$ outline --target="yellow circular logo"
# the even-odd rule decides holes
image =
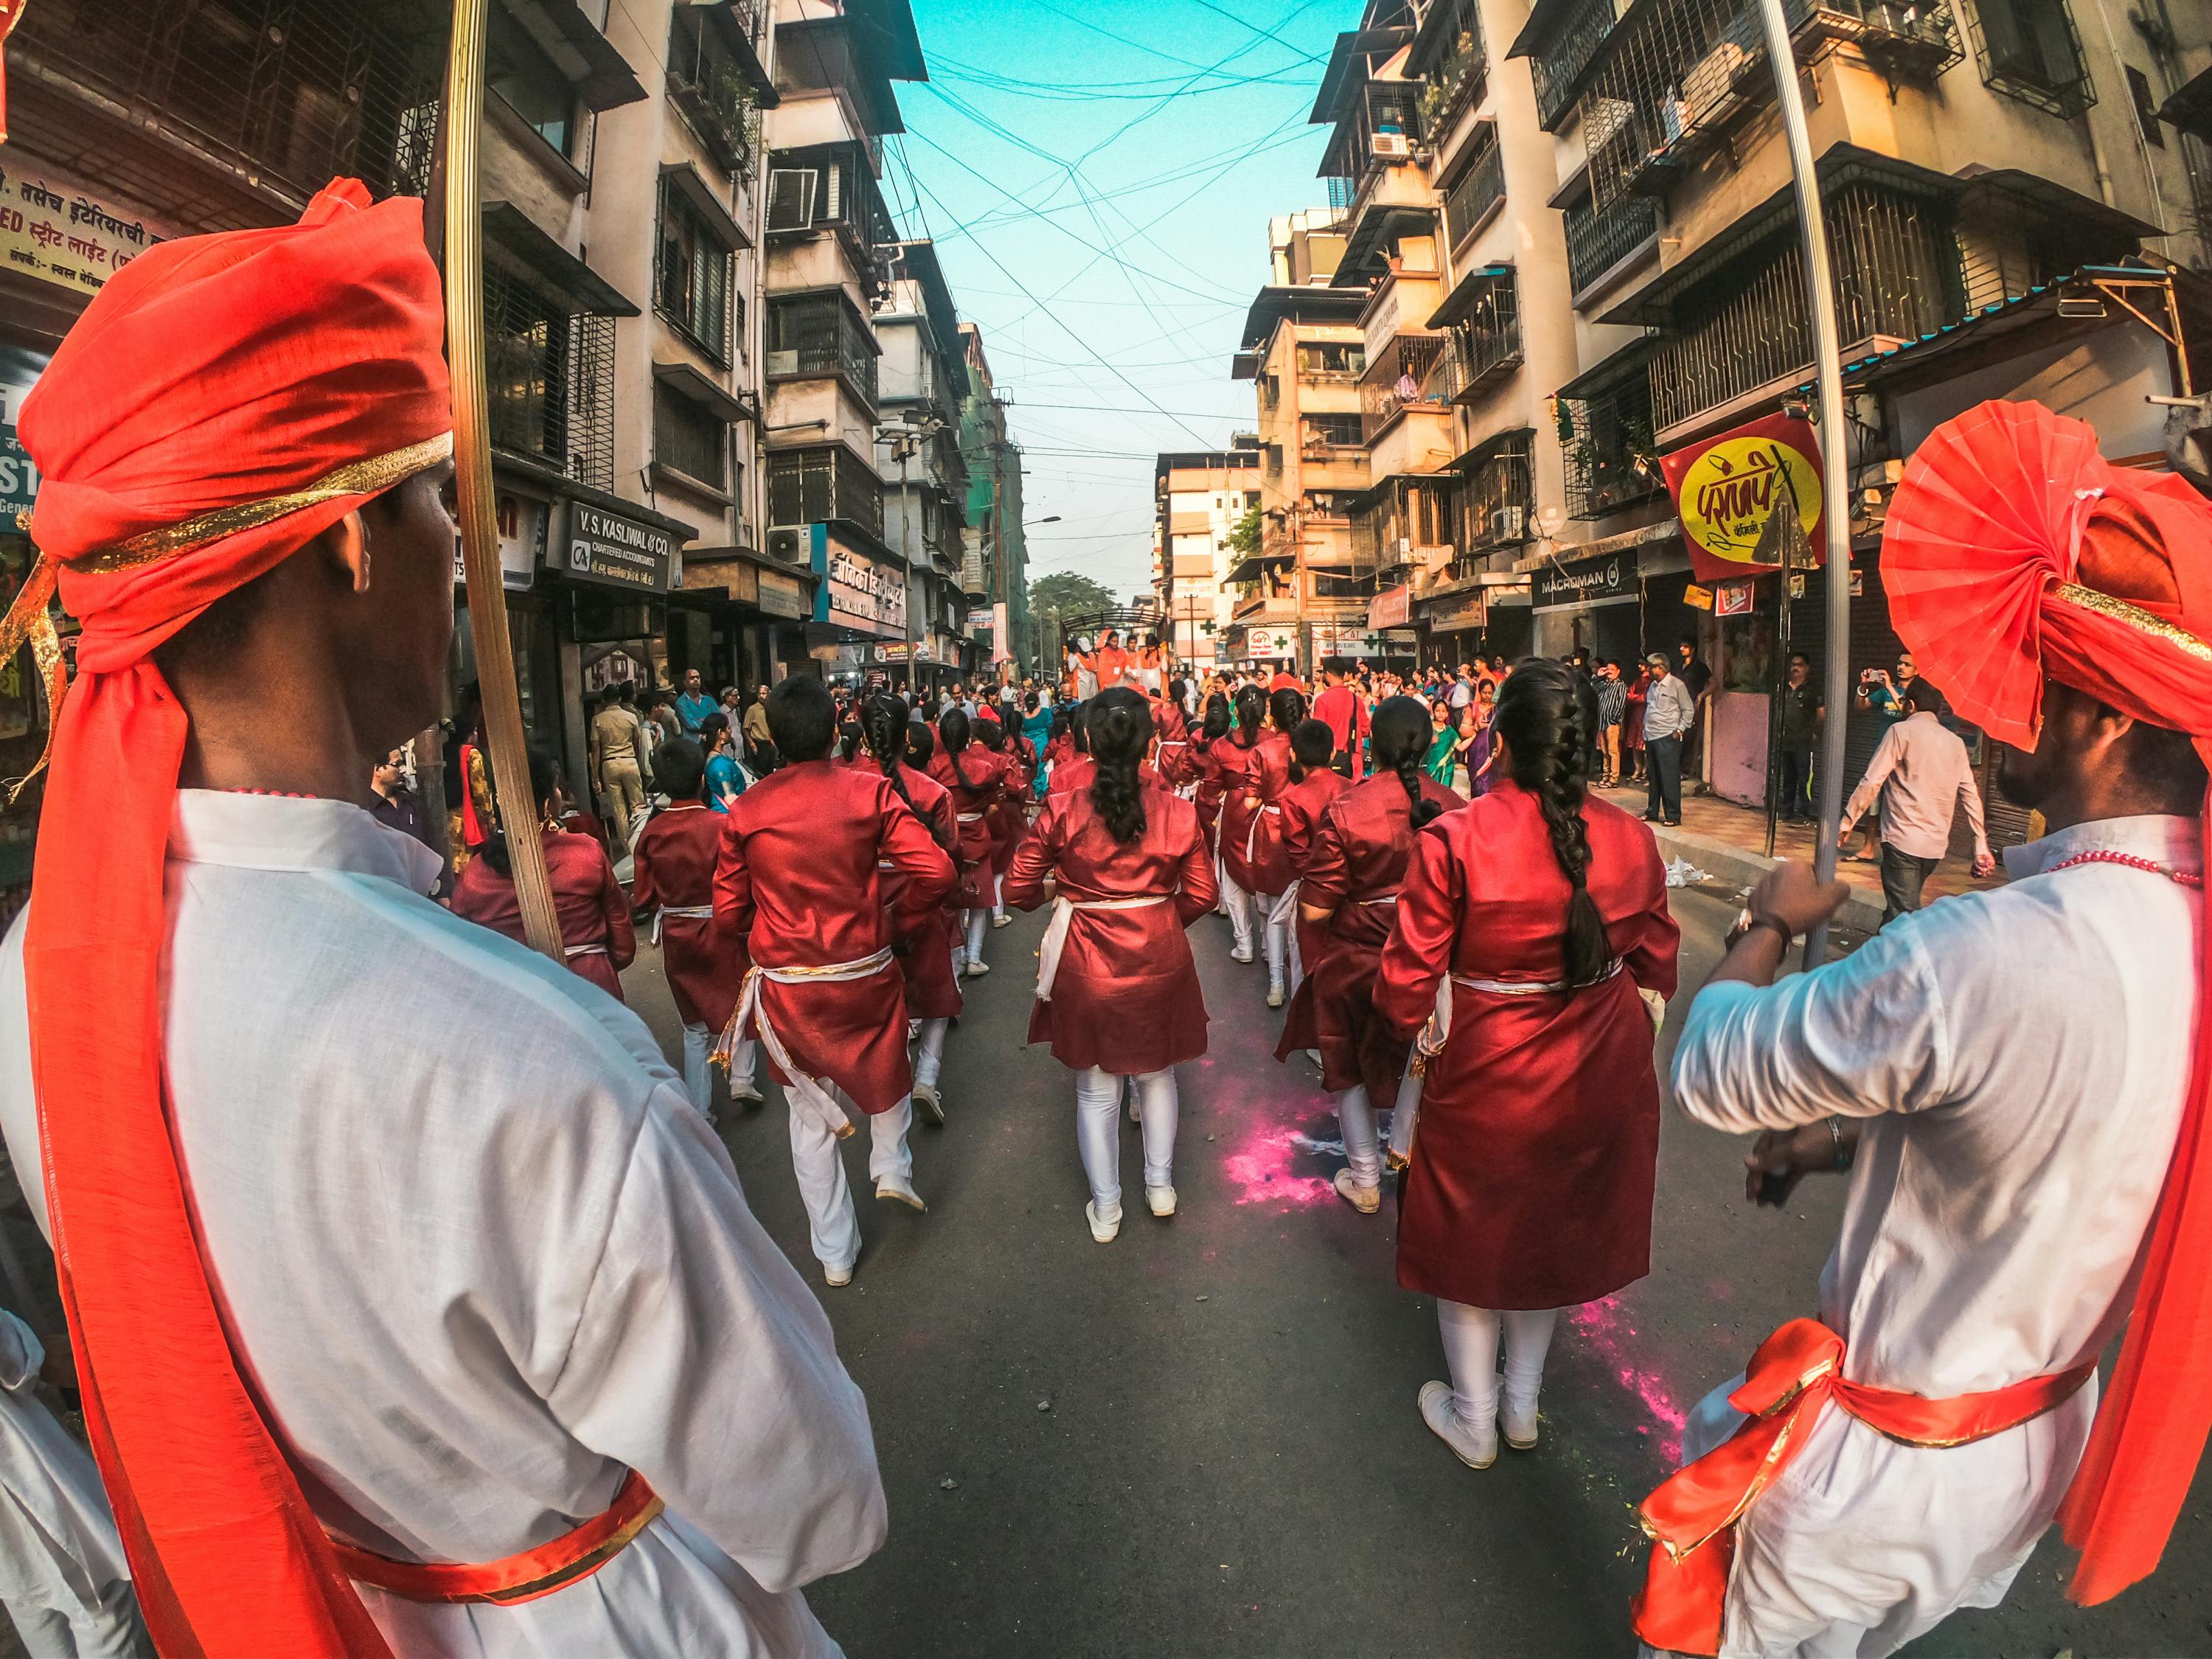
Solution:
[[[1823,501],[1817,465],[1796,447],[1772,437],[1735,437],[1715,443],[1684,471],[1679,491],[1678,509],[1683,529],[1711,557],[1741,563],[1750,563],[1772,514],[1794,498],[1798,519],[1808,540],[1820,520]]]

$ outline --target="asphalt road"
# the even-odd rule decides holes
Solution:
[[[1229,962],[1226,924],[1207,918],[1192,932],[1213,1024],[1209,1056],[1182,1069],[1176,1217],[1159,1222],[1143,1212],[1137,1132],[1124,1130],[1125,1224],[1110,1247],[1088,1237],[1070,1077],[1044,1052],[1023,1047],[1040,920],[1024,917],[990,937],[991,976],[974,982],[945,1066],[947,1127],[915,1132],[926,1217],[870,1198],[864,1135],[847,1148],[867,1243],[851,1287],[823,1291],[846,1362],[868,1395],[890,1508],[890,1542],[868,1564],[809,1591],[814,1607],[854,1659],[1263,1656],[1620,1655],[1634,1651],[1626,1612],[1643,1566],[1632,1504],[1673,1467],[1686,1411],[1785,1318],[1814,1311],[1817,1276],[1840,1212],[1841,1182],[1809,1181],[1787,1211],[1757,1211],[1741,1200],[1741,1143],[1668,1115],[1662,1136],[1652,1275],[1563,1319],[1548,1367],[1540,1449],[1470,1472],[1422,1425],[1415,1393],[1443,1370],[1431,1302],[1395,1287],[1392,1209],[1362,1218],[1328,1190],[1341,1158],[1331,1103],[1310,1066],[1278,1065],[1262,970]],[[1917,1656],[2212,1655],[2212,1478],[2203,1478],[2160,1577],[2101,1610],[2070,1608],[2059,1593],[2069,1554],[2048,1540],[2002,1610],[1960,1614],[1911,1650]],[[819,1287],[790,1170],[782,1108],[723,1119],[749,1200],[777,1240]],[[1686,989],[1711,971],[1735,900],[1730,893],[1680,891]],[[672,1053],[677,1032],[650,956],[625,981]]]

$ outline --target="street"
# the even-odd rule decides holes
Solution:
[[[847,1149],[867,1243],[852,1287],[823,1292],[845,1361],[868,1395],[890,1509],[890,1543],[861,1568],[810,1589],[813,1607],[854,1659],[933,1656],[1630,1654],[1626,1611],[1644,1556],[1631,1508],[1672,1466],[1686,1411],[1785,1318],[1814,1312],[1817,1277],[1842,1205],[1841,1181],[1808,1180],[1785,1212],[1756,1211],[1741,1199],[1741,1143],[1668,1115],[1662,1138],[1653,1274],[1622,1294],[1565,1316],[1548,1364],[1540,1447],[1470,1472],[1422,1426],[1413,1401],[1422,1382],[1444,1374],[1431,1303],[1395,1288],[1391,1210],[1361,1218],[1328,1190],[1341,1160],[1332,1108],[1310,1065],[1278,1066],[1262,971],[1230,963],[1226,924],[1205,918],[1191,931],[1213,1021],[1212,1054],[1182,1071],[1175,1218],[1145,1214],[1135,1129],[1125,1131],[1125,1225],[1103,1249],[1085,1231],[1070,1079],[1045,1051],[1023,1048],[1039,918],[992,934],[993,975],[968,985],[969,1011],[947,1046],[945,1129],[914,1131],[927,1217],[870,1200],[864,1135]],[[1961,1614],[1910,1650],[1919,1656],[2212,1654],[2212,1480],[2202,1474],[2159,1577],[2101,1610],[2072,1608],[2061,1594],[2071,1555],[2050,1536],[2002,1610]],[[817,1291],[775,1090],[768,1106],[724,1121],[750,1202]],[[1735,902],[1726,892],[1678,891],[1686,994],[1712,968]],[[677,1028],[650,951],[625,977],[630,995],[672,1053]]]

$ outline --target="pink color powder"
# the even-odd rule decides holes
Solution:
[[[1622,1387],[1642,1404],[1661,1431],[1660,1449],[1669,1468],[1679,1462],[1686,1412],[1659,1372],[1633,1364],[1632,1351],[1637,1333],[1616,1295],[1573,1310],[1569,1319],[1581,1341],[1611,1370]],[[1651,1426],[1639,1425],[1637,1432],[1648,1435]]]

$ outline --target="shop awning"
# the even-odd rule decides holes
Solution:
[[[485,203],[483,216],[484,237],[511,257],[510,274],[568,305],[574,314],[633,317],[641,314],[639,308],[584,261],[563,247],[512,203],[496,200]]]
[[[685,161],[674,163],[662,162],[659,172],[664,186],[674,190],[692,209],[698,218],[728,251],[750,248],[752,240],[694,162]]]

